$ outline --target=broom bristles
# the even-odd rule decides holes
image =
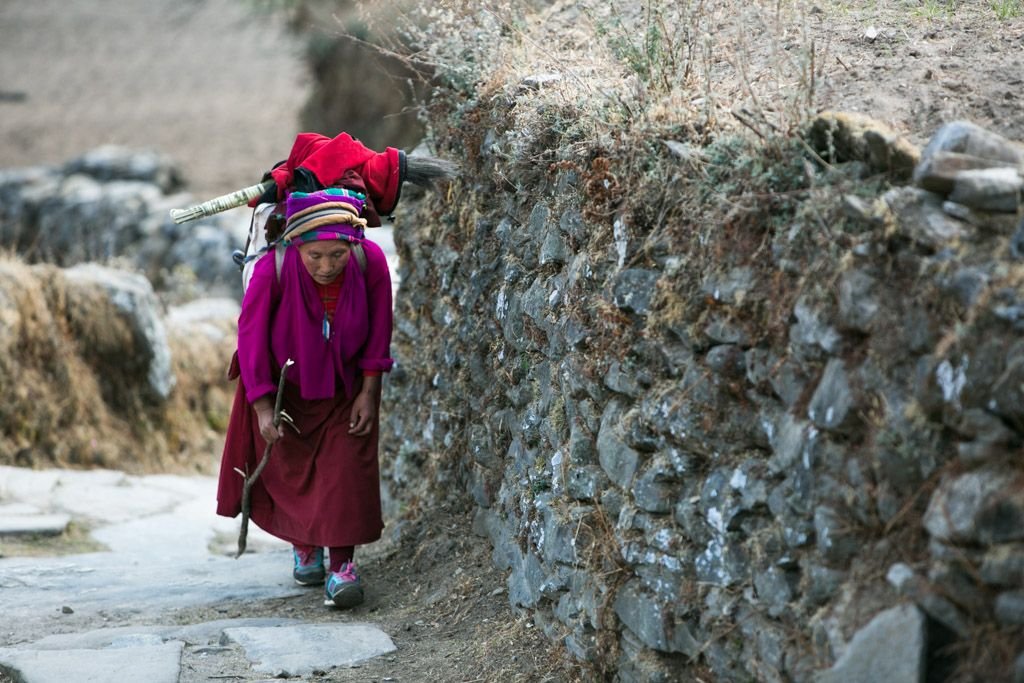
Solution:
[[[434,188],[438,182],[454,178],[458,172],[458,165],[448,160],[424,155],[407,155],[406,160],[406,175],[405,180],[417,186],[428,188]]]

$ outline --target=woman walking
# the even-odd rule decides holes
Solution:
[[[287,197],[282,258],[272,251],[257,262],[242,303],[238,333],[238,348],[230,375],[241,378],[230,417],[218,488],[218,514],[233,517],[239,513],[243,480],[238,471],[252,473],[266,444],[272,444],[271,458],[251,490],[251,520],[264,530],[293,544],[293,578],[302,585],[325,584],[325,604],[348,608],[363,602],[363,586],[354,559],[355,547],[379,539],[383,528],[379,485],[378,440],[381,373],[391,370],[390,344],[392,325],[391,283],[385,255],[377,245],[364,239],[366,195],[357,188],[331,188],[312,192],[293,192]],[[288,358],[294,361],[286,376],[281,406],[292,422],[274,426],[274,402],[279,370]],[[324,569],[324,548],[328,548],[328,567]]]

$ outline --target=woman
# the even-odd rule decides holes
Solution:
[[[287,199],[283,242],[288,246],[280,263],[271,255],[258,261],[242,302],[236,358],[230,375],[241,378],[230,419],[218,487],[218,514],[233,517],[239,513],[244,472],[253,471],[267,444],[272,444],[271,459],[251,490],[251,519],[262,529],[293,544],[293,578],[302,585],[325,585],[325,604],[348,608],[363,602],[363,588],[354,560],[354,547],[380,539],[382,528],[377,454],[381,373],[391,370],[390,345],[392,325],[391,283],[385,256],[378,246],[363,239],[365,195],[356,191],[332,188],[308,193],[294,192]],[[287,372],[282,407],[295,424],[274,426],[273,413],[279,370],[289,358],[295,363]],[[324,572],[324,547],[329,548],[329,566]]]

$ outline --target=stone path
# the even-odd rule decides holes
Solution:
[[[255,601],[294,596],[307,591],[290,581],[290,552],[286,545],[251,525],[248,542],[250,552],[236,561],[232,552],[237,539],[238,521],[217,517],[213,511],[216,481],[211,477],[160,475],[137,477],[113,471],[28,470],[0,466],[0,552],[11,534],[59,534],[69,522],[91,528],[91,537],[106,548],[102,551],[52,557],[0,557],[0,671],[26,683],[66,681],[179,681],[182,663],[193,657],[241,653],[249,663],[251,675],[295,676],[355,663],[396,649],[389,636],[371,624],[339,623],[309,624],[293,619],[228,619],[189,624],[152,624],[174,610],[235,600]],[[134,621],[141,625],[97,628],[110,619]]]

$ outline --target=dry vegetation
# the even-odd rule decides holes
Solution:
[[[143,382],[130,364],[139,351],[128,324],[106,295],[70,284],[59,268],[47,265],[28,266],[16,259],[4,258],[0,260],[0,417],[0,463],[27,466],[113,467],[129,471],[207,470],[218,449],[232,394],[224,372],[234,345],[232,329],[222,330],[222,336],[204,334],[199,328],[176,328],[168,334],[176,383],[169,400],[158,402],[146,397]]]

